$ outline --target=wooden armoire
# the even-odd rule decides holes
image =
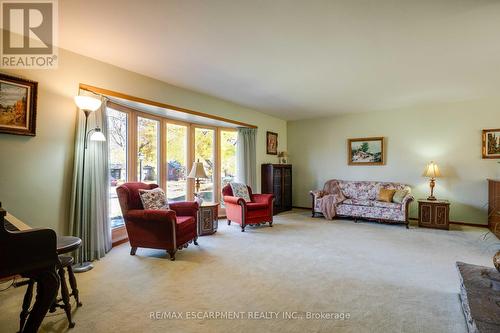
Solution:
[[[488,222],[490,230],[500,239],[500,180],[488,179],[489,206],[488,211]]]
[[[275,198],[274,207],[274,214],[293,209],[292,208],[292,165],[288,164],[262,164],[261,169],[261,192],[263,193],[274,194]]]

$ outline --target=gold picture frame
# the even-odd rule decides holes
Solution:
[[[482,132],[482,159],[500,159],[500,129],[483,129]]]
[[[32,136],[36,135],[37,90],[38,86],[37,82],[24,79],[3,74],[0,74],[0,133],[14,134],[19,135]]]
[[[272,155],[278,155],[278,134],[276,133],[267,131],[266,136],[266,150],[267,154]]]
[[[348,165],[356,166],[367,165],[385,165],[385,141],[384,137],[369,137],[367,138],[358,138],[348,139]]]

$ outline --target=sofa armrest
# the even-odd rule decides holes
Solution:
[[[314,198],[321,198],[325,194],[323,190],[312,190],[308,192],[310,193],[310,195]]]
[[[198,209],[199,209],[199,205],[197,202],[193,201],[186,201],[184,202],[175,202],[169,203],[169,208],[175,212],[177,216],[192,216],[196,218]]]
[[[271,206],[274,198],[274,195],[272,194],[253,194],[253,201],[255,202],[262,203],[266,203]]]
[[[408,195],[404,197],[401,203],[402,207],[402,210],[407,211],[412,201],[414,201],[414,197],[412,195],[408,194]]]
[[[225,203],[227,204],[240,205],[246,206],[246,203],[244,199],[239,197],[229,196],[224,196],[223,198]]]

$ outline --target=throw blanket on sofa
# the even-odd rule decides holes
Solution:
[[[325,183],[322,193],[321,191],[321,200],[320,207],[321,211],[326,219],[332,220],[336,215],[336,205],[346,199],[341,190],[339,184],[337,180],[330,180]]]

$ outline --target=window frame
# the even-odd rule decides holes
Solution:
[[[189,174],[195,158],[195,129],[197,128],[214,130],[214,161],[215,165],[214,176],[214,201],[219,203],[219,217],[225,216],[225,210],[220,207],[221,198],[221,172],[220,168],[221,158],[221,131],[237,131],[237,128],[207,125],[182,121],[152,114],[113,102],[108,101],[107,107],[123,112],[127,114],[128,125],[127,132],[128,137],[127,144],[127,165],[128,163],[127,178],[128,182],[138,181],[138,163],[137,159],[138,149],[138,117],[159,121],[159,136],[158,141],[159,151],[158,174],[157,178],[159,187],[166,191],[167,189],[168,168],[167,153],[167,123],[185,126],[187,130],[187,173]],[[194,180],[187,178],[187,200],[194,201]],[[112,229],[113,240],[113,244],[118,244],[126,240],[121,239],[116,241],[114,236],[119,234],[123,237],[124,226]]]

